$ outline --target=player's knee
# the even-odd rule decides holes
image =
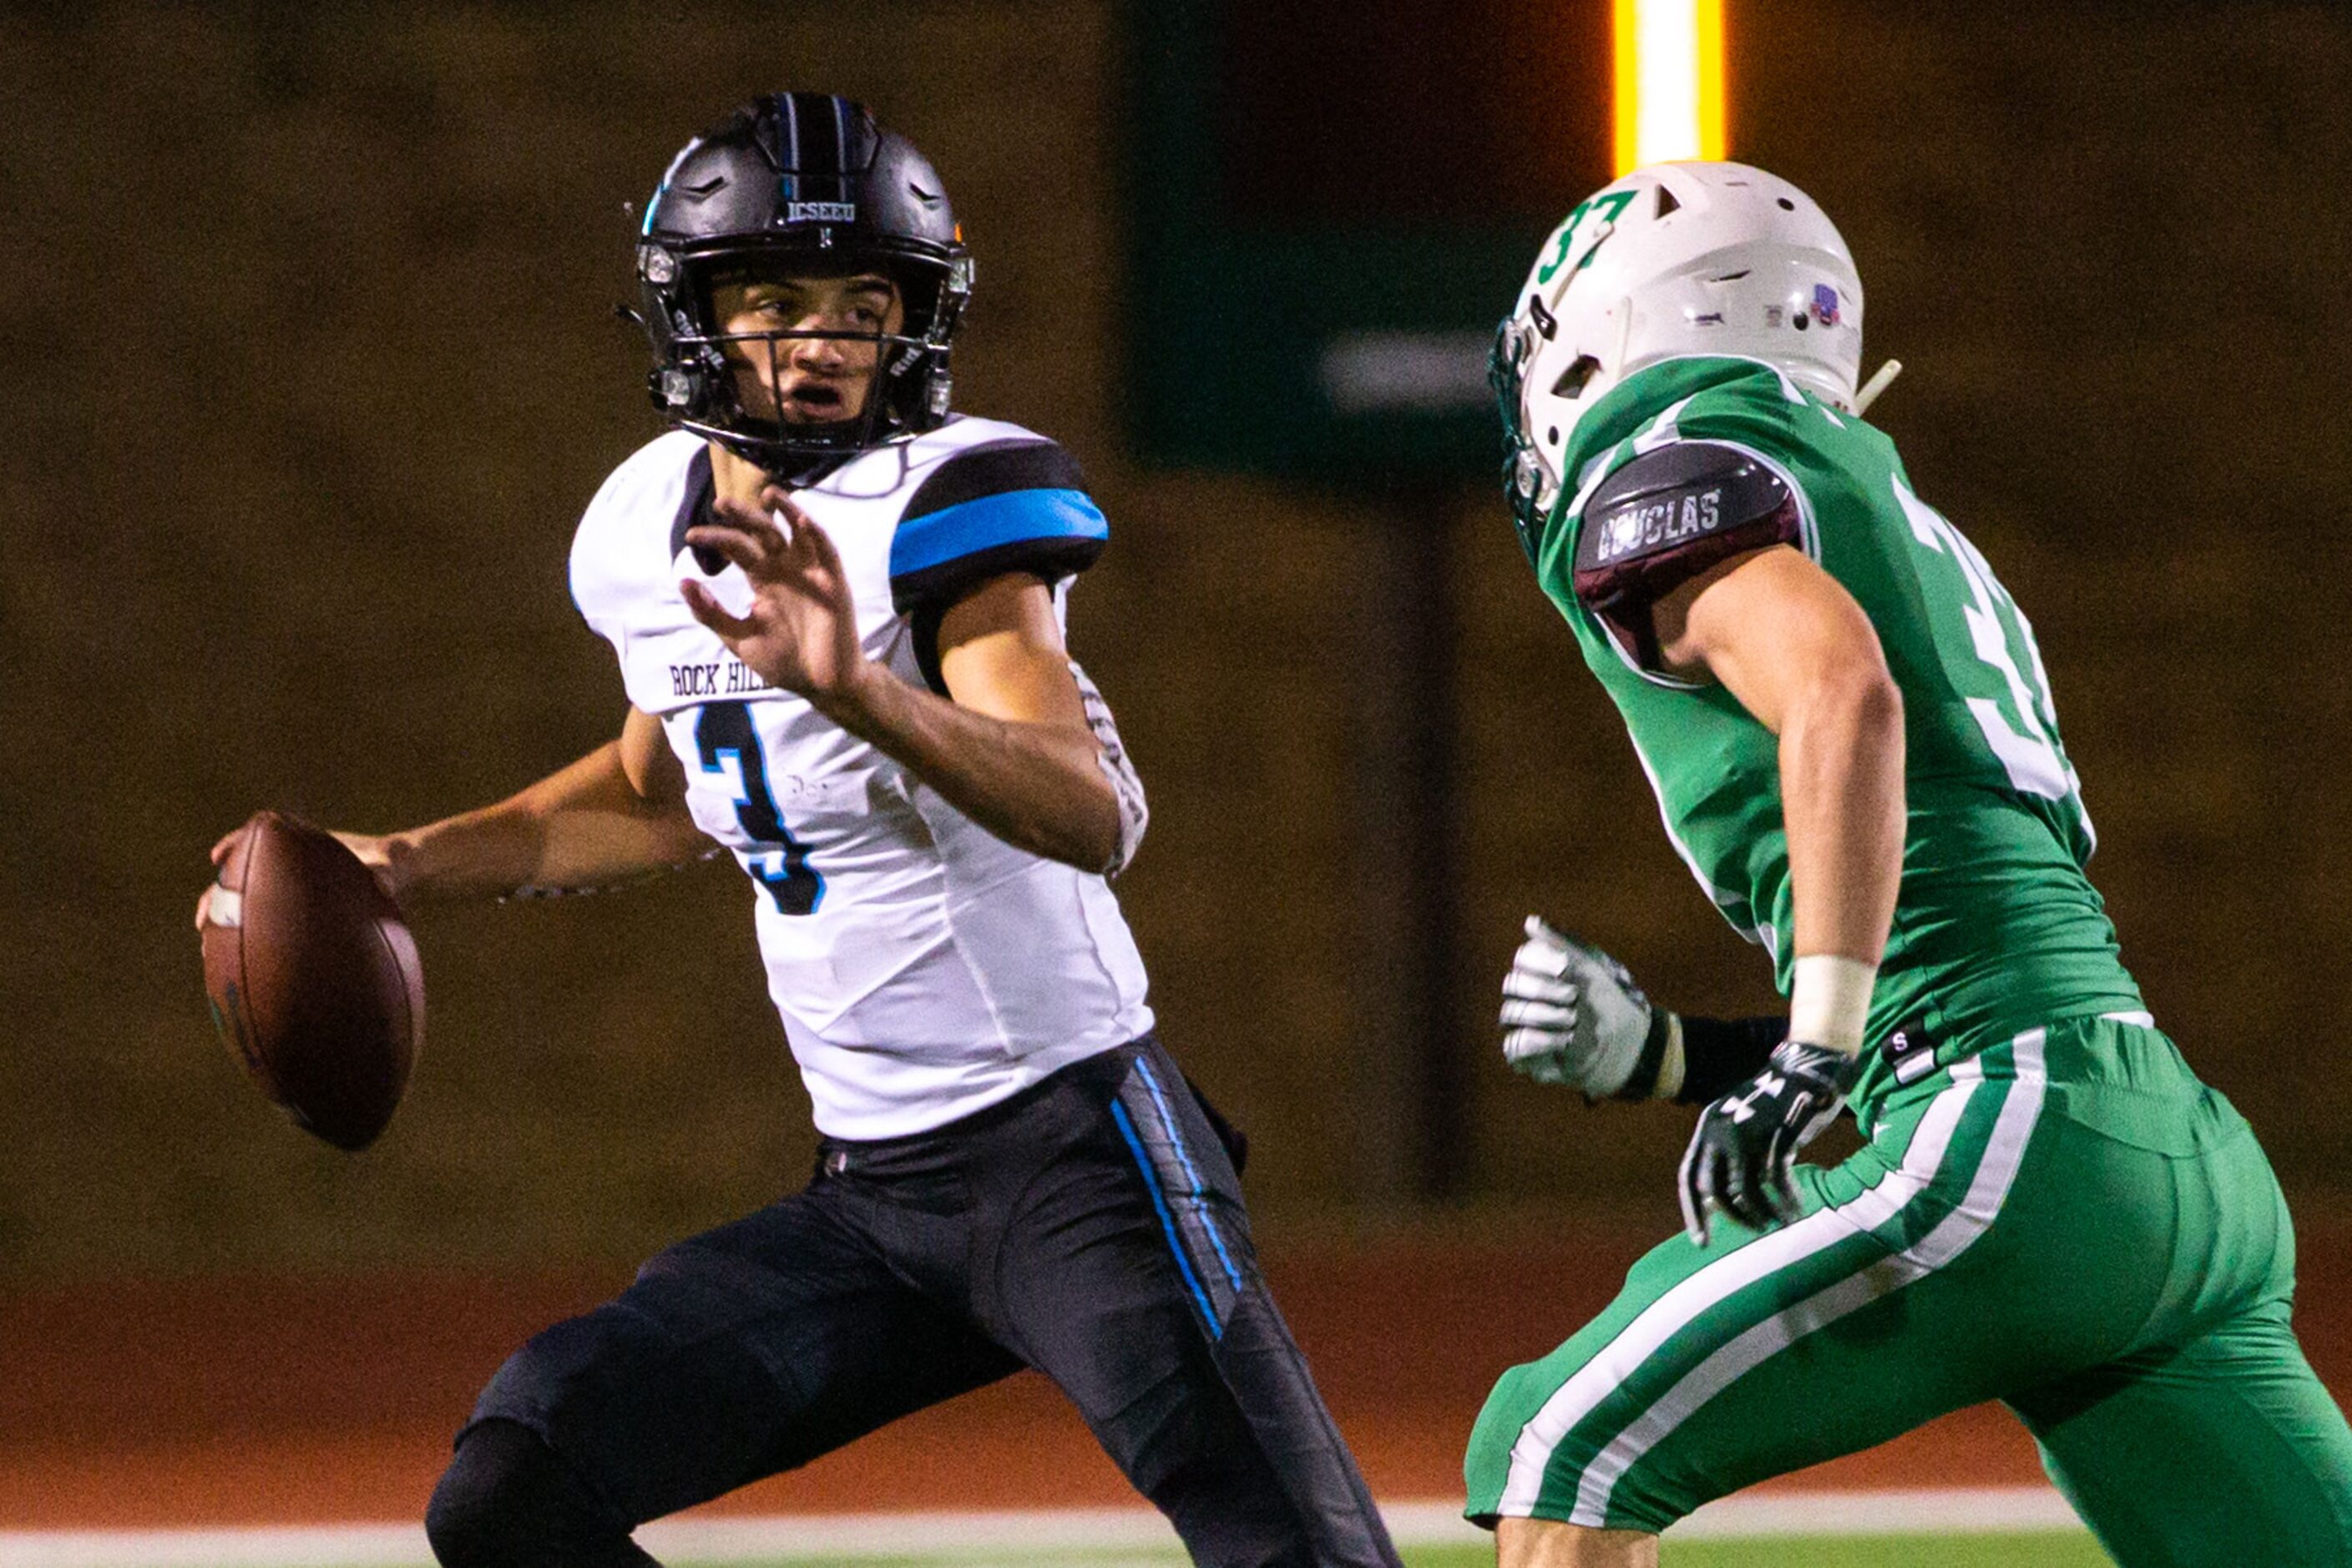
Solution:
[[[517,1493],[531,1489],[530,1471],[540,1463],[552,1463],[552,1456],[536,1434],[512,1422],[492,1421],[477,1426],[464,1436],[435,1489],[425,1514],[426,1534],[438,1562],[446,1568],[468,1568],[507,1562],[518,1526]]]
[[[627,1534],[606,1520],[590,1490],[534,1431],[512,1421],[494,1419],[479,1423],[463,1436],[428,1505],[425,1524],[430,1544],[442,1568],[522,1568],[525,1564],[575,1562],[566,1543],[611,1535],[625,1546]]]
[[[1590,1528],[1560,1522],[1516,1518],[1499,1521],[1496,1542],[1498,1568],[1654,1568],[1658,1562],[1658,1542],[1656,1534],[1625,1530]]]
[[[1499,1494],[1510,1465],[1513,1448],[1520,1432],[1542,1403],[1549,1387],[1533,1388],[1539,1368],[1532,1363],[1511,1367],[1499,1377],[1475,1421],[1465,1452],[1465,1470],[1471,1495],[1475,1500],[1484,1491]]]

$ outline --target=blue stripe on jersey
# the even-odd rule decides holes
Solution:
[[[900,522],[892,543],[888,571],[896,579],[993,548],[1030,542],[1061,539],[1108,541],[1108,528],[1101,512],[1083,491],[1066,489],[1030,489],[987,495]]]
[[[1185,1286],[1201,1310],[1213,1338],[1222,1338],[1223,1328],[1198,1279],[1179,1236],[1176,1222],[1164,1195],[1157,1172],[1134,1127],[1124,1105],[1115,1100],[1109,1107],[1112,1117],[1136,1160]]]

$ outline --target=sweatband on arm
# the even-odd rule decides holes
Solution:
[[[1878,966],[1837,954],[1811,954],[1797,956],[1793,964],[1788,1037],[1798,1042],[1834,1049],[1851,1057],[1860,1054]]]

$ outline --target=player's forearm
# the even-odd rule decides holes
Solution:
[[[981,713],[908,684],[879,665],[867,664],[841,693],[813,700],[828,718],[907,767],[952,805],[999,837],[1023,849],[1089,871],[1102,871],[1120,850],[1118,799],[1102,768],[1098,743],[1087,730],[1054,724],[1011,721]]]
[[[1900,885],[1906,813],[1904,721],[1900,693],[1883,668],[1859,665],[1824,671],[1786,709],[1780,729],[1780,761],[1793,908],[1793,941],[1796,958],[1835,957],[1874,970],[1883,953]]]
[[[409,901],[461,901],[507,897],[522,890],[588,889],[630,879],[694,858],[704,842],[680,804],[650,801],[635,790],[623,764],[619,742],[612,742],[501,802],[389,837],[384,843],[385,859],[399,896]]]

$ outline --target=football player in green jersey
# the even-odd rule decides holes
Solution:
[[[1890,440],[1859,417],[1886,374],[1858,392],[1863,293],[1843,240],[1804,193],[1765,172],[1725,163],[1639,168],[1579,205],[1548,240],[1496,347],[1495,374],[1513,446],[1507,483],[1528,556],[1629,730],[1676,847],[1718,910],[1772,955],[1789,1016],[1736,1021],[1681,1017],[1651,1003],[1614,960],[1533,920],[1505,987],[1506,1056],[1524,1073],[1601,1099],[1668,1098],[1702,1107],[1680,1179],[1687,1230],[1640,1260],[1613,1305],[1549,1356],[1505,1373],[1480,1417],[1465,1461],[1469,1516],[1496,1527],[1503,1564],[1654,1563],[1657,1532],[1712,1497],[1886,1438],[1958,1406],[2000,1398],[2033,1431],[2051,1477],[2123,1564],[2352,1563],[2352,1429],[2305,1361],[2290,1325],[2294,1237],[2276,1182],[2247,1124],[2153,1026],[2084,868],[2095,842],[2030,626],[1974,546],[1914,491]],[[1795,1164],[1797,1150],[1846,1104],[1867,1142],[1834,1168]]]

